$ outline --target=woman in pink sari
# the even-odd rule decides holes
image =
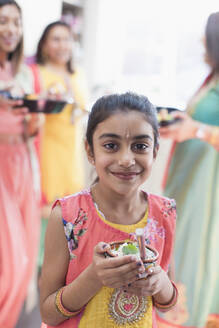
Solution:
[[[15,109],[14,107],[18,105],[22,105],[22,102],[9,100],[1,96],[0,99],[0,218],[1,222],[0,233],[0,327],[11,328],[15,327],[18,317],[27,293],[28,284],[33,273],[38,247],[39,224],[38,207],[37,199],[34,190],[33,177],[31,167],[31,162],[28,148],[29,136],[33,135],[37,132],[39,125],[39,120],[37,115],[34,116],[26,115],[26,108]],[[0,0],[0,90],[6,92],[15,88],[27,93],[31,91],[31,74],[25,65],[21,65],[23,50],[21,11],[17,3],[12,0]]]

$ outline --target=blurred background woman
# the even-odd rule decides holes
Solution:
[[[0,241],[0,327],[13,328],[16,324],[21,309],[26,296],[29,283],[34,270],[35,263],[38,250],[38,240],[40,223],[38,205],[36,194],[34,190],[33,173],[31,167],[31,161],[28,146],[28,141],[30,136],[34,135],[38,132],[40,121],[38,116],[25,115],[25,108],[16,109],[15,106],[22,105],[21,101],[8,100],[1,96],[0,101],[0,216],[1,220]],[[20,96],[24,93],[30,93],[32,90],[32,75],[28,68],[22,64],[23,54],[23,45],[21,9],[15,1],[11,0],[0,0],[0,85],[1,93],[5,93],[10,92]]]
[[[165,317],[167,321],[162,322],[161,327],[219,327],[219,282],[218,278],[219,266],[218,256],[219,206],[219,91],[219,12],[210,15],[207,22],[205,37],[206,54],[205,58],[211,70],[210,74],[188,105],[186,113],[176,112],[174,116],[182,119],[179,123],[160,129],[161,137],[170,138],[174,141],[170,162],[165,179],[165,196],[176,198],[178,213],[175,250],[176,276],[175,280],[178,281],[180,298],[175,310],[169,312]]]
[[[78,191],[84,186],[83,144],[82,146],[83,134],[83,128],[81,120],[82,113],[85,113],[88,93],[86,85],[85,78],[81,69],[73,67],[72,62],[73,41],[70,27],[65,22],[57,21],[48,25],[45,29],[38,43],[36,58],[37,66],[32,66],[35,78],[35,85],[44,97],[49,97],[55,99],[64,99],[74,103],[66,105],[64,109],[61,113],[45,115],[45,122],[40,142],[40,157],[42,184],[42,189],[43,207],[42,214],[43,218],[48,218],[50,213],[51,205],[56,199]],[[48,221],[42,220],[42,234],[41,243],[43,243],[43,236],[47,222]],[[40,264],[42,264],[42,247],[41,245]]]

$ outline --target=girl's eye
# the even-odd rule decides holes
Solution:
[[[147,144],[143,143],[136,143],[138,144],[134,144],[132,147],[132,149],[135,151],[137,151],[140,152],[138,151],[142,152],[147,150],[149,146]]]
[[[104,144],[104,147],[108,150],[117,150],[118,146],[114,143],[106,143],[108,144]]]

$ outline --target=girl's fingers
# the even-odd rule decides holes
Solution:
[[[102,269],[102,274],[101,272],[102,279],[104,284],[110,287],[120,287],[127,284],[131,283],[139,279],[139,274],[145,271],[145,270],[140,261],[136,261],[138,262],[133,262],[117,267],[112,267],[114,268],[104,266]],[[102,266],[106,264],[110,259],[104,259],[101,264]],[[117,260],[117,257],[113,259]]]
[[[163,269],[159,266],[154,266],[156,267],[152,267],[147,270],[148,275],[147,278],[143,279],[135,279],[132,283],[131,280],[121,288],[126,291],[128,292],[126,293],[142,296],[151,296],[157,294],[160,290],[160,275]],[[128,279],[128,274],[127,277]]]
[[[121,275],[109,275],[108,278],[106,278],[108,286],[114,288],[120,288],[124,286],[127,286],[135,282],[138,277],[138,271],[134,270],[134,271],[127,273],[129,274]]]
[[[147,277],[147,279],[141,279],[125,286],[124,289],[127,290],[128,293],[131,293],[143,296],[151,296],[155,294],[159,291],[159,287],[160,285],[158,280],[156,278],[154,281],[150,281]]]
[[[113,269],[117,268],[119,273],[122,274],[126,273],[134,268],[138,267],[136,266],[141,266],[142,264],[136,256],[128,255],[120,257],[118,257],[106,258],[104,265],[106,269]],[[138,261],[140,264],[137,265]]]
[[[111,251],[110,245],[104,242],[100,242],[95,246],[94,250],[94,254],[98,255],[98,254],[102,256],[107,254],[111,257],[116,257]]]
[[[158,280],[158,274],[160,274],[162,270],[163,269],[159,266],[155,266],[157,267],[152,267],[147,270],[148,275],[147,278],[139,279],[137,279],[134,283],[133,281],[132,287],[139,288],[144,288],[144,287],[148,288],[153,287],[157,284]]]
[[[128,284],[133,282],[137,280],[135,279],[139,279],[139,273],[140,275],[143,271],[144,273],[144,266],[143,268],[140,262],[136,262],[138,263],[131,263],[118,268],[109,269],[105,270],[105,279],[106,279],[112,283],[117,283],[120,285],[119,286]]]
[[[153,266],[155,267],[151,267],[147,269],[147,273],[150,275],[152,275],[160,273],[162,270],[163,269],[159,266]]]
[[[110,248],[109,244],[108,244],[104,242],[99,242],[94,248],[94,253],[98,254],[96,255],[100,254],[101,254],[101,255],[105,253],[108,248]]]

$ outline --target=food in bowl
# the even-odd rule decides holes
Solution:
[[[141,258],[140,249],[137,241],[132,241],[126,240],[124,241],[118,241],[109,243],[111,250],[110,248],[110,253],[106,252],[105,255],[107,257],[112,257],[130,255],[135,255],[140,260]],[[146,255],[144,260],[142,260],[142,261],[144,265],[145,269],[148,269],[150,267],[155,266],[157,260],[159,256],[159,254],[157,250],[148,245],[145,245],[145,253]],[[145,272],[141,274],[140,273],[140,278],[146,278],[148,274],[149,273]]]

